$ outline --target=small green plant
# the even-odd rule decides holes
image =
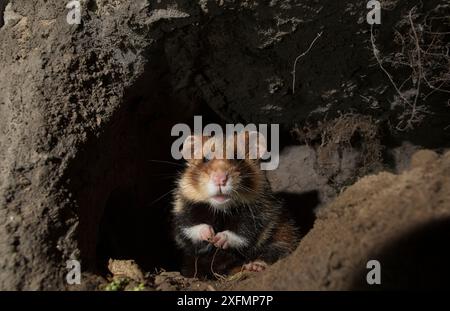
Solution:
[[[123,278],[116,278],[118,279],[113,279],[113,281],[106,286],[104,290],[107,291],[116,291],[123,290],[125,287],[129,282],[127,279]]]
[[[134,287],[132,290],[135,291],[141,291],[145,290],[145,285],[144,283],[140,283],[139,285]]]

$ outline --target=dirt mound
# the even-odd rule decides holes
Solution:
[[[376,288],[398,288],[449,287],[445,282],[450,274],[448,263],[450,256],[446,244],[450,235],[450,151],[440,157],[432,151],[419,151],[413,157],[410,170],[398,175],[385,172],[363,178],[345,191],[326,207],[320,210],[313,228],[304,238],[297,249],[292,255],[269,268],[267,272],[240,283],[233,289],[242,290],[343,290],[369,288],[366,282],[366,265],[369,260],[378,260],[381,265],[382,284]]]

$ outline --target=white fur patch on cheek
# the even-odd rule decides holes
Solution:
[[[213,196],[217,194],[219,191],[218,187],[210,180],[207,183],[207,191],[209,196]]]
[[[227,235],[227,242],[229,247],[236,248],[240,248],[245,246],[248,244],[248,240],[245,238],[229,230],[223,231],[223,233]]]

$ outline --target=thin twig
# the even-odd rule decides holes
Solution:
[[[319,32],[321,33],[318,33],[314,40],[311,43],[308,49],[303,53],[298,56],[297,57],[295,60],[292,73],[293,77],[292,86],[293,94],[295,94],[295,89],[296,71],[296,67],[298,60],[307,54],[309,53],[316,41],[320,38],[323,33],[324,32]]]
[[[195,269],[193,278],[196,278],[197,277],[198,267],[198,261],[199,257],[197,256],[195,256],[194,266],[194,270]]]
[[[159,201],[168,195],[173,193],[176,190],[171,190],[167,192],[156,199],[149,203],[148,207],[153,206],[153,204],[157,203]]]
[[[215,272],[213,268],[214,263],[216,255],[220,249],[221,248],[216,248],[216,249],[212,258],[210,266],[210,269],[212,273],[216,279],[221,280],[227,279],[225,277]]]
[[[377,47],[376,46],[374,37],[373,32],[373,23],[371,26],[371,41],[373,53],[379,65],[382,70],[386,75],[390,81],[396,91],[400,97],[405,103],[409,104],[409,102],[404,96],[393,80],[393,79],[390,73],[385,69],[379,56],[379,51]]]
[[[412,8],[409,13],[409,19],[411,26],[415,39],[417,55],[418,76],[417,81],[416,93],[413,104],[412,105],[412,109],[410,117],[407,124],[411,129],[412,127],[412,123],[416,113],[417,102],[419,97],[421,84],[422,77],[423,73],[422,71],[421,56],[421,52],[419,40],[412,18],[412,10],[413,12]]]

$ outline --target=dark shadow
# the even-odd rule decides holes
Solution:
[[[369,270],[367,269],[362,269],[353,282],[353,289],[358,290],[403,290],[407,289],[422,290],[450,289],[450,249],[449,245],[450,237],[450,218],[433,221],[418,227],[396,240],[389,243],[379,252],[373,254],[366,260],[379,260],[381,267],[381,285],[368,285],[366,281],[366,276]]]
[[[97,249],[98,269],[103,273],[107,273],[108,258],[121,259],[133,259],[146,271],[154,271],[155,268],[162,268],[170,270],[177,269],[180,263],[176,259],[176,251],[171,240],[169,218],[170,220],[170,200],[164,200],[164,205],[156,204],[153,206],[146,205],[138,202],[139,193],[137,189],[129,188],[122,188],[113,192],[108,200],[100,226]]]
[[[320,202],[319,195],[318,191],[308,191],[310,192],[299,193],[277,192],[276,196],[283,201],[283,203],[290,215],[295,221],[295,223],[298,228],[302,237],[312,229],[315,219],[315,215],[314,210],[318,206]]]

